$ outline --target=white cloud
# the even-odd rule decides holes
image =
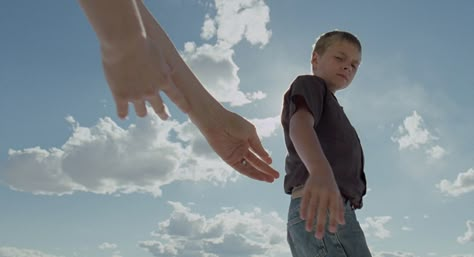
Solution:
[[[454,182],[451,182],[445,179],[435,186],[447,195],[454,196],[458,196],[474,191],[474,169],[470,168],[468,171],[459,174]]]
[[[174,209],[169,218],[159,223],[157,230],[152,233],[155,239],[139,242],[139,246],[145,249],[157,257],[165,256],[196,257],[220,257],[243,256],[261,257],[288,256],[289,252],[286,241],[285,222],[275,212],[265,213],[257,208],[249,212],[242,212],[233,208],[226,208],[220,213],[212,217],[206,217],[192,211],[189,207],[177,202],[168,202]]]
[[[206,39],[204,40],[209,40],[216,35],[216,25],[214,20],[210,18],[211,17],[207,14],[205,17],[205,19],[204,23],[202,27],[201,38]]]
[[[420,117],[415,110],[412,115],[405,118],[403,125],[399,125],[398,131],[400,135],[397,137],[392,137],[392,141],[399,143],[399,149],[403,149],[407,148],[412,149],[418,149],[422,145],[426,144],[435,139],[428,130],[424,128],[423,120],[421,116]]]
[[[216,17],[208,19],[214,20],[217,25],[217,36],[218,42],[227,46],[231,47],[237,44],[244,38],[252,44],[266,45],[268,43],[272,33],[265,27],[270,20],[269,12],[269,8],[263,0],[235,0],[231,1],[221,0],[215,0],[215,4],[217,11]]]
[[[416,111],[413,111],[412,115],[405,118],[402,125],[398,126],[398,132],[396,136],[392,136],[391,140],[399,144],[399,150],[408,149],[418,149],[422,146],[426,148],[425,152],[430,160],[436,160],[440,159],[446,155],[446,150],[442,147],[438,145],[430,146],[434,140],[438,140],[438,138],[434,136],[426,129],[424,124],[423,119]]]
[[[413,231],[413,228],[411,227],[406,226],[402,226],[401,230],[402,229],[404,231]]]
[[[180,124],[174,121],[159,121],[154,114],[150,115],[138,124],[125,129],[120,128],[109,118],[101,119],[97,125],[91,128],[80,127],[71,116],[66,119],[74,126],[74,133],[61,148],[43,149],[38,147],[21,150],[10,150],[8,167],[3,177],[5,182],[13,189],[32,192],[36,194],[65,194],[77,191],[84,191],[105,194],[117,193],[148,192],[157,196],[161,195],[160,187],[177,180],[203,180],[218,183],[236,180],[236,174],[218,158],[198,131],[188,122]],[[214,45],[205,44],[199,47],[191,42],[185,44],[183,57],[212,94],[221,102],[227,102],[234,106],[246,104],[267,97],[262,91],[244,93],[239,90],[240,80],[237,75],[238,68],[232,58],[234,51],[230,48],[245,38],[252,44],[266,45],[272,33],[265,28],[269,20],[269,9],[262,0],[250,1],[216,1],[217,16],[213,18],[206,14],[201,36],[205,39],[210,39],[217,34],[218,43]],[[261,137],[273,134],[277,126],[274,118],[254,119]],[[170,133],[177,133],[178,142],[169,140]]]
[[[27,249],[23,249],[12,247],[10,247],[0,246],[0,257],[59,257],[59,256],[47,254],[37,250]]]
[[[271,117],[260,119],[251,119],[250,122],[254,124],[256,126],[258,135],[262,137],[268,137],[273,136],[277,129],[279,129],[281,124],[280,116],[274,116],[276,117]]]
[[[378,217],[367,217],[361,227],[366,235],[366,236],[370,236],[372,235],[378,238],[382,239],[390,237],[391,235],[390,231],[385,228],[384,225],[393,218],[389,216],[380,216]]]
[[[461,244],[465,244],[470,242],[474,242],[474,222],[473,220],[470,220],[466,221],[467,230],[464,235],[457,238],[457,242]]]
[[[446,150],[438,145],[436,145],[426,150],[427,155],[431,158],[429,159],[437,160],[435,159],[440,159],[446,155],[447,154]]]
[[[0,174],[4,183],[16,190],[30,192],[37,194],[53,194],[57,195],[68,194],[78,191],[92,192],[99,194],[113,194],[139,192],[146,192],[157,196],[161,195],[161,186],[180,180],[207,181],[216,184],[223,184],[229,181],[235,181],[238,177],[238,173],[228,166],[215,154],[199,131],[189,121],[181,123],[173,120],[162,121],[150,110],[150,114],[125,129],[120,127],[108,117],[102,119],[93,127],[82,127],[71,117],[66,117],[73,129],[72,134],[66,142],[59,148],[44,149],[37,147],[20,150],[9,150],[9,158],[5,169]],[[262,122],[262,127],[258,129],[266,132],[263,136],[272,135],[272,127],[265,126],[266,122]]]
[[[205,85],[207,90],[219,101],[229,103],[234,106],[239,106],[251,103],[251,99],[244,93],[240,91],[239,86],[240,80],[237,74],[239,68],[234,62],[232,57],[235,52],[231,49],[222,47],[222,45],[213,45],[205,44],[199,47],[196,47],[195,43],[189,42],[184,45],[186,46],[182,55],[183,58],[197,76],[203,85]]]
[[[97,247],[102,250],[109,249],[117,249],[117,245],[113,243],[111,243],[105,242],[101,244]]]
[[[235,63],[233,59],[234,52],[233,47],[244,38],[252,44],[259,44],[264,47],[269,41],[271,32],[266,29],[266,25],[269,21],[269,8],[265,4],[263,0],[246,0],[226,1],[216,0],[215,5],[217,12],[216,16],[212,17],[207,13],[202,28],[201,37],[207,41],[217,35],[217,42],[213,45],[209,44],[205,44],[198,46],[193,42],[187,42],[184,47],[184,51],[180,54],[200,80],[215,98],[221,102],[228,103],[234,106],[241,106],[266,97],[265,93],[261,91],[243,93],[239,88],[240,80],[237,74],[239,68]]]

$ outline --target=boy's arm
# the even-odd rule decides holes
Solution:
[[[303,196],[301,203],[300,215],[303,220],[306,220],[306,231],[312,231],[315,215],[317,215],[316,234],[317,238],[322,239],[326,222],[327,212],[329,210],[330,219],[329,220],[329,231],[336,232],[337,227],[337,223],[344,224],[344,209],[341,197],[330,165],[323,152],[316,133],[313,128],[314,124],[314,119],[312,114],[308,109],[303,97],[297,97],[295,102],[296,106],[296,111],[290,119],[289,130],[290,137],[299,156],[310,174],[305,184]]]

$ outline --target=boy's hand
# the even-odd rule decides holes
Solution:
[[[324,235],[325,228],[328,211],[329,211],[329,231],[332,233],[336,233],[338,224],[345,224],[344,217],[344,205],[337,185],[333,176],[319,175],[318,176],[310,174],[304,186],[300,212],[301,219],[306,220],[306,230],[310,233],[313,229],[313,224],[315,216],[317,221],[316,227],[315,238],[322,239]]]

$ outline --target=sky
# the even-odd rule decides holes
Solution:
[[[120,120],[102,72],[98,42],[92,29],[76,1],[35,1],[18,0],[3,2],[0,15],[0,257],[161,257],[165,256],[202,257],[277,257],[290,256],[286,238],[286,220],[290,197],[283,192],[285,147],[279,117],[282,106],[282,96],[296,76],[310,73],[311,46],[318,35],[333,29],[347,30],[358,36],[362,44],[362,63],[352,84],[336,95],[360,137],[365,152],[368,189],[363,208],[356,213],[374,257],[474,257],[474,122],[473,115],[474,5],[472,1],[421,1],[209,0],[180,0],[144,1],[166,31],[182,56],[211,94],[227,108],[245,117],[255,124],[264,146],[272,155],[274,168],[283,176],[271,184],[251,180],[228,167],[215,155],[190,121],[165,97],[172,117],[165,122],[152,114],[140,119],[132,113],[127,120]]]

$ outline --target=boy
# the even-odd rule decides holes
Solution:
[[[364,158],[358,136],[333,93],[349,86],[356,73],[361,60],[361,44],[354,35],[343,31],[331,31],[320,36],[315,45],[311,60],[313,75],[298,76],[284,96],[284,104],[281,118],[288,152],[285,163],[286,174],[284,184],[285,192],[292,195],[289,209],[288,224],[288,240],[293,257],[327,256],[334,257],[371,257],[364,235],[356,218],[354,210],[362,207],[362,198],[366,192],[366,181],[363,169]]]

